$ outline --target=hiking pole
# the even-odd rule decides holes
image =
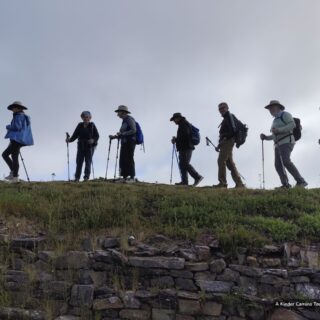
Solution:
[[[111,147],[112,139],[113,138],[109,137],[109,145],[108,150],[107,163],[106,167],[105,180],[107,180],[108,167],[109,165],[110,155]]]
[[[114,179],[116,179],[117,166],[118,162],[119,151],[120,139],[121,138],[118,138],[117,147],[116,157],[115,170],[114,175]]]
[[[24,159],[23,159],[21,151],[19,152],[21,160],[22,161],[26,176],[29,183],[30,183],[29,175],[28,174],[24,161]]]
[[[69,154],[69,142],[70,136],[68,132],[66,132],[67,149],[67,159],[68,175],[68,180],[70,183],[70,169]]]
[[[262,186],[264,190],[265,188],[265,163],[264,148],[264,140],[262,140]]]
[[[94,172],[94,168],[93,157],[94,151],[93,147],[90,147],[91,151],[91,161],[92,171],[92,175],[93,181],[95,178]]]
[[[170,180],[170,184],[172,184],[173,169],[174,156],[175,146],[173,143],[172,153],[171,164],[171,169]]]
[[[217,150],[217,146],[214,145],[211,140],[207,137],[206,138],[206,145],[209,146],[210,146],[210,144],[214,147],[217,152],[219,152]]]

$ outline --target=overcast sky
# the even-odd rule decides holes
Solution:
[[[259,188],[262,169],[260,132],[268,133],[273,119],[263,107],[272,99],[279,99],[293,115],[302,119],[303,137],[296,145],[292,158],[311,187],[320,186],[319,147],[320,87],[320,0],[82,0],[0,0],[0,133],[4,137],[6,124],[10,123],[12,115],[5,107],[15,100],[21,100],[29,109],[27,113],[31,116],[35,145],[22,149],[31,180],[51,180],[51,173],[55,172],[57,180],[67,179],[67,167],[65,131],[72,133],[80,119],[80,112],[90,109],[101,136],[94,158],[95,176],[104,176],[107,157],[108,135],[116,133],[121,124],[114,111],[120,103],[127,105],[144,130],[146,154],[136,148],[136,161],[137,177],[143,181],[169,183],[172,146],[170,140],[177,128],[169,119],[174,112],[181,112],[201,131],[202,141],[193,154],[192,164],[206,178],[201,185],[217,183],[217,153],[205,144],[205,135],[215,142],[218,138],[218,125],[222,121],[216,106],[222,101],[226,101],[235,115],[250,127],[247,143],[233,153],[240,173],[244,176],[248,187]],[[270,188],[281,184],[273,166],[273,143],[265,142],[266,186]],[[70,145],[71,172],[75,172],[76,142]],[[113,177],[116,145],[112,145],[109,177]],[[8,168],[1,158],[0,175],[8,174]],[[8,140],[0,141],[1,151],[6,148]],[[175,181],[179,181],[177,168],[175,165]],[[229,186],[234,185],[229,175]]]

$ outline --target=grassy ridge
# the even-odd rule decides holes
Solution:
[[[97,181],[79,184],[61,183],[38,183],[15,185],[0,183],[0,218],[8,225],[13,227],[22,223],[26,226],[33,225],[35,229],[40,229],[52,235],[59,233],[67,234],[76,237],[83,232],[98,233],[103,230],[112,230],[117,233],[129,232],[146,234],[156,232],[160,232],[170,236],[194,239],[202,232],[213,232],[227,249],[238,246],[255,247],[270,242],[281,242],[289,240],[304,241],[320,241],[320,189],[305,190],[301,189],[286,191],[234,190],[213,190],[209,188],[187,188],[159,185],[138,184],[134,185],[119,185]]]

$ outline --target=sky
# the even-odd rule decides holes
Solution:
[[[67,155],[65,132],[72,133],[80,119],[82,110],[90,110],[101,137],[94,156],[95,177],[105,176],[109,135],[117,132],[121,124],[114,111],[121,104],[127,105],[145,134],[145,154],[138,146],[135,154],[137,178],[148,182],[169,183],[172,146],[170,141],[178,128],[169,120],[174,112],[180,112],[199,129],[203,140],[193,153],[192,164],[205,177],[201,186],[217,183],[217,152],[205,144],[206,135],[215,143],[218,139],[218,127],[222,119],[216,106],[224,100],[236,116],[250,128],[247,143],[234,151],[235,162],[248,187],[260,189],[262,172],[262,147],[259,135],[270,131],[272,118],[264,108],[273,98],[279,100],[293,116],[300,118],[303,126],[303,137],[296,145],[292,155],[293,160],[311,188],[320,186],[319,156],[320,78],[320,0],[73,0],[0,0],[0,133],[3,138],[13,115],[5,108],[15,100],[22,101],[29,109],[27,114],[31,116],[35,146],[22,148],[22,151],[31,181],[50,181],[54,172],[56,180],[67,180]],[[273,165],[273,142],[265,142],[265,181],[267,189],[278,186],[280,182]],[[113,178],[116,156],[116,144],[112,143],[108,177]],[[71,174],[75,172],[76,142],[70,145]],[[0,178],[8,174],[8,167],[0,158]],[[174,182],[180,181],[176,162],[174,168]],[[0,139],[0,149],[5,150],[9,140]],[[229,187],[235,185],[228,174]],[[26,177],[21,166],[21,179]]]

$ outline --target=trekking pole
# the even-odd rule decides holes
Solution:
[[[264,190],[265,188],[265,163],[264,148],[264,140],[262,140],[262,186]]]
[[[175,146],[173,143],[172,153],[171,164],[171,169],[170,180],[170,184],[172,184],[173,169],[174,156]]]
[[[207,137],[206,138],[206,145],[208,146],[212,145],[215,149],[217,152],[217,146],[214,145],[211,140]]]
[[[29,175],[28,174],[24,161],[24,159],[23,159],[21,151],[19,152],[21,160],[22,161],[26,176],[29,183],[30,183]]]
[[[116,157],[115,170],[114,175],[114,179],[116,179],[117,166],[118,162],[119,150],[120,140],[118,137],[117,148]]]
[[[110,156],[111,146],[112,140],[109,136],[109,145],[108,150],[107,163],[106,167],[105,180],[107,180],[108,167],[109,165]]]
[[[70,183],[70,169],[69,154],[69,141],[68,141],[70,138],[70,136],[68,132],[66,132],[67,148],[67,159],[68,175],[68,180]]]

